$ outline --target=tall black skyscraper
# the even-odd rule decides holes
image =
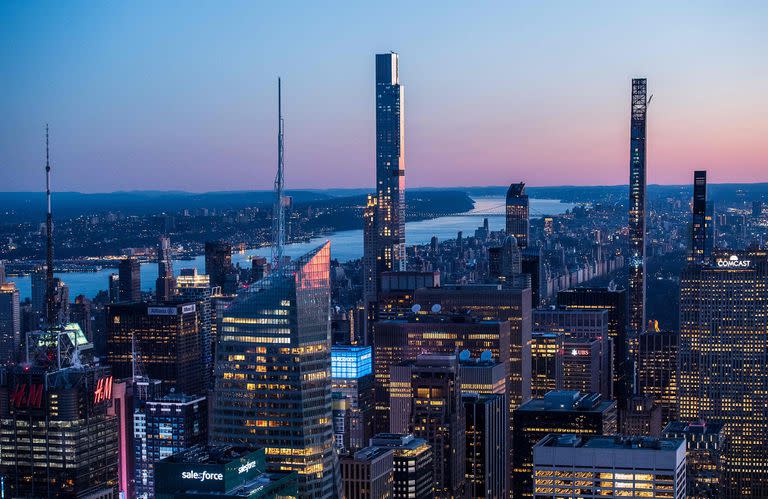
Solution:
[[[120,301],[141,301],[141,289],[140,266],[139,261],[132,257],[121,260],[119,267],[119,297]]]
[[[631,111],[630,164],[629,191],[629,235],[630,239],[629,258],[629,325],[634,334],[638,334],[644,330],[646,321],[645,308],[645,269],[646,231],[646,120],[648,100],[647,95],[647,80],[643,78],[632,79]]]
[[[230,244],[222,241],[207,241],[205,244],[205,273],[210,276],[210,285],[213,287],[225,287],[225,283],[232,267],[231,256],[232,249]]]
[[[699,263],[704,261],[706,254],[707,223],[706,216],[706,171],[695,171],[694,176],[693,199],[693,211],[691,241],[689,251],[689,261]]]
[[[175,283],[173,272],[170,242],[169,238],[162,236],[159,240],[157,251],[158,275],[156,282],[156,297],[158,301],[166,301],[170,299],[174,293]]]
[[[379,265],[380,271],[392,271],[405,270],[405,176],[403,90],[399,80],[399,57],[397,53],[376,54],[376,186],[378,206],[377,213]]]
[[[529,200],[525,190],[525,183],[521,183],[511,184],[507,192],[506,199],[506,233],[515,237],[519,247],[524,248],[528,246],[529,232]]]

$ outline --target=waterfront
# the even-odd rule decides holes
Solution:
[[[428,243],[434,235],[440,240],[455,238],[458,231],[462,231],[465,237],[474,235],[474,230],[482,224],[484,218],[488,218],[490,230],[494,231],[503,229],[505,224],[504,206],[505,201],[503,197],[475,197],[475,210],[462,214],[406,223],[406,240],[409,245]],[[331,242],[332,258],[344,261],[356,259],[362,256],[363,235],[361,229],[337,232],[305,242],[286,245],[285,254],[293,257],[301,255],[326,240]],[[55,274],[70,287],[70,301],[80,294],[92,299],[99,291],[107,289],[109,275],[117,272],[117,268],[108,268],[93,272],[72,272]],[[561,214],[575,206],[571,203],[563,203],[558,200],[546,199],[530,199],[530,216],[534,218],[549,215]],[[144,262],[141,266],[141,283],[143,291],[153,291],[157,274],[157,264]],[[244,267],[250,267],[250,258],[255,255],[270,256],[270,247],[264,247],[232,255],[233,264],[239,264]],[[184,268],[197,268],[198,272],[205,273],[204,255],[199,255],[191,260],[174,260],[174,271],[177,275]],[[8,278],[17,283],[22,301],[31,295],[31,276]]]

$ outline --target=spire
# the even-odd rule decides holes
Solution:
[[[273,223],[274,239],[272,247],[272,252],[273,268],[279,269],[282,262],[283,248],[285,241],[285,219],[283,199],[284,167],[284,124],[282,116],[281,97],[281,79],[278,77],[278,166],[274,184],[275,198],[275,205],[273,211]]]
[[[46,228],[46,313],[46,321],[48,326],[51,327],[56,325],[55,291],[53,265],[53,238],[51,192],[50,181],[50,173],[51,169],[49,151],[49,127],[46,123],[46,164],[45,168],[46,176],[46,193],[47,205]]]

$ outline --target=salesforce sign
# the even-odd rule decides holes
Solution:
[[[192,494],[197,493],[224,493],[239,487],[255,478],[265,469],[265,459],[264,450],[253,451],[242,449],[207,447],[203,453],[198,449],[193,449],[173,455],[156,463],[155,472],[155,497],[169,497],[164,494],[176,494],[180,491]]]

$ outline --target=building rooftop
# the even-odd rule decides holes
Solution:
[[[723,423],[715,422],[690,422],[692,423],[675,421],[676,422],[670,422],[664,429],[662,433],[667,434],[673,433],[677,434],[681,433],[686,434],[719,434],[724,426]]]
[[[615,405],[615,401],[603,400],[599,393],[585,393],[575,390],[552,390],[546,394],[543,398],[532,399],[520,406],[517,411],[529,412],[542,411],[555,411],[570,412],[575,411],[601,413]]]
[[[165,458],[164,461],[174,463],[197,464],[226,464],[238,459],[242,458],[254,452],[250,449],[230,446],[208,446],[198,445],[174,454]]]
[[[536,446],[547,447],[574,448],[605,449],[646,450],[676,451],[683,445],[685,445],[683,440],[647,437],[607,436],[583,436],[572,434],[550,434],[539,442]]]
[[[370,442],[370,446],[375,447],[385,447],[411,450],[415,450],[424,445],[427,444],[426,440],[414,437],[414,435],[410,434],[380,433],[371,438]]]

